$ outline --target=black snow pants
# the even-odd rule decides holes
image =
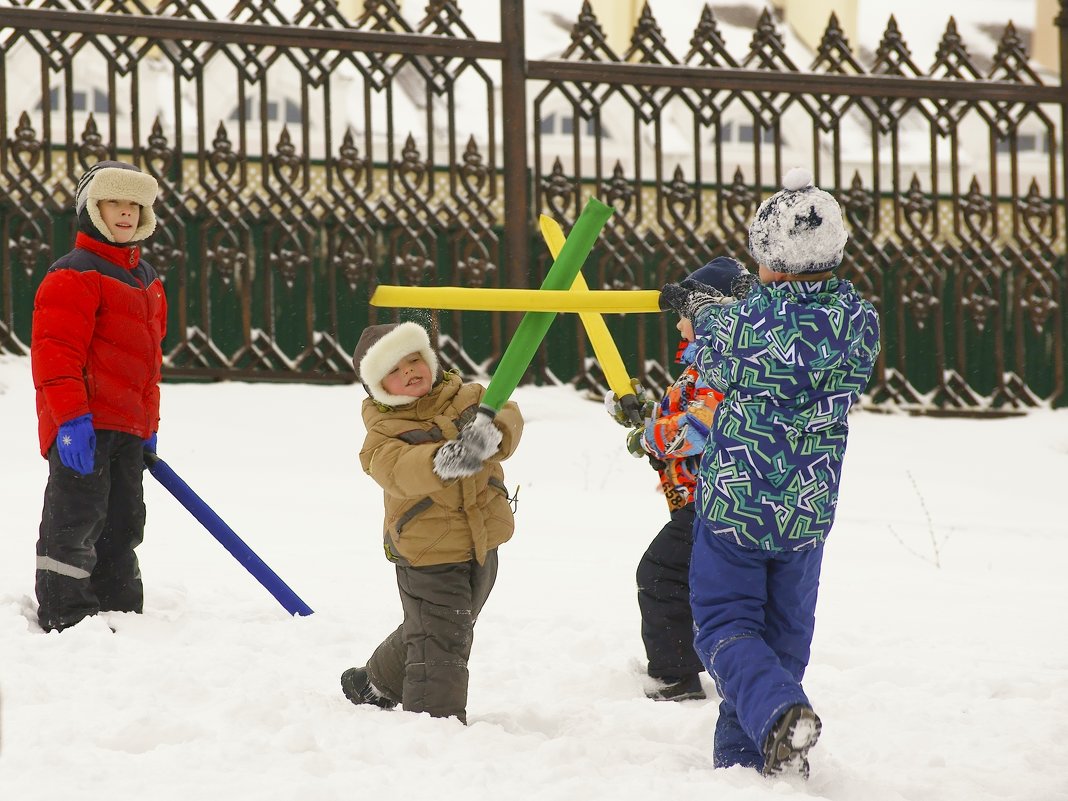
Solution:
[[[488,551],[483,566],[475,561],[418,567],[397,564],[396,570],[404,617],[403,623],[378,646],[367,664],[369,678],[376,688],[394,701],[399,701],[407,711],[426,712],[435,717],[456,717],[465,723],[469,680],[468,663],[472,647],[474,626],[495,582],[497,571],[497,550]]]
[[[143,496],[143,439],[124,432],[97,430],[94,471],[83,476],[63,465],[55,444],[48,453],[49,473],[37,548],[36,591],[40,626],[47,631],[64,629],[99,611],[143,612],[143,588],[135,548],[142,542],[146,517]]]
[[[648,659],[648,674],[654,678],[672,680],[698,675],[704,668],[694,649],[694,628],[689,593],[689,569],[693,541],[694,503],[671,512],[671,518],[652,541],[640,561],[637,569],[638,601],[641,614],[641,632]]]

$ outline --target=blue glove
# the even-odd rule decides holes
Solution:
[[[91,414],[85,414],[62,424],[59,428],[56,442],[62,464],[83,476],[93,472],[95,455],[96,437]]]
[[[143,441],[145,451],[154,454],[156,453],[157,443],[157,432],[152,432],[150,436]]]

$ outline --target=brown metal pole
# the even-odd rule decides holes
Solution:
[[[1059,12],[1054,22],[1059,27],[1059,44],[1061,124],[1060,138],[1062,175],[1062,182],[1060,196],[1064,222],[1068,226],[1068,147],[1065,142],[1068,131],[1068,9],[1065,5],[1065,0],[1059,0]],[[1066,316],[1063,310],[1068,299],[1068,266],[1062,266],[1061,277],[1061,301],[1062,305],[1061,328],[1054,337],[1054,390],[1051,394],[1054,406],[1064,405],[1064,386],[1066,369],[1064,341]],[[1022,370],[1022,365],[1016,368]]]
[[[1068,135],[1068,10],[1065,6],[1065,0],[1058,0],[1059,11],[1054,21],[1059,30],[1059,88],[1062,126],[1060,134],[1062,173],[1061,200],[1068,210],[1068,164],[1068,146],[1066,146],[1066,135]]]
[[[527,127],[526,60],[524,33],[524,0],[500,0],[501,37],[504,53],[502,61],[503,169],[504,193],[504,241],[507,266],[504,271],[509,288],[524,288],[529,286],[529,242],[531,227],[529,200],[527,152],[528,131]],[[521,317],[517,314],[511,314],[508,320],[509,333],[513,333]]]

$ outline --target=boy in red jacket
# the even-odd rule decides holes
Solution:
[[[51,265],[36,294],[32,326],[31,360],[36,396],[41,454],[50,462],[37,550],[36,585],[39,624],[46,631],[61,631],[100,611],[142,612],[143,590],[135,549],[143,539],[145,519],[142,478],[144,448],[154,451],[159,415],[159,381],[166,322],[166,302],[158,273],[140,258],[140,243],[154,231],[157,181],[130,164],[104,160],[84,173],[75,192],[79,227],[74,249]]]

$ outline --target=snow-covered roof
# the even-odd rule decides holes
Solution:
[[[856,41],[850,43],[856,48],[875,52],[892,14],[917,64],[925,70],[932,61],[949,19],[953,17],[969,52],[975,55],[993,56],[1004,25],[1011,19],[1018,31],[1031,31],[1035,26],[1036,0],[920,0],[858,0]],[[753,24],[763,10],[772,10],[772,2],[765,0],[646,0],[673,53],[680,57],[688,51],[690,40],[706,5],[710,7],[730,53],[741,60],[748,51],[753,33]],[[582,0],[527,0],[525,28],[528,59],[556,58],[569,44],[571,31],[582,7]],[[495,39],[499,38],[499,0],[457,0],[464,21],[480,38]],[[783,30],[787,55],[802,69],[806,69],[814,54],[796,37]]]
[[[936,4],[928,0],[858,0],[857,41],[852,43],[855,48],[874,53],[877,49],[892,15],[917,67],[925,72],[932,64],[950,18],[954,19],[959,34],[969,54],[974,57],[993,57],[1005,26],[1011,20],[1018,33],[1033,31],[1036,21],[1036,0],[942,0]]]

